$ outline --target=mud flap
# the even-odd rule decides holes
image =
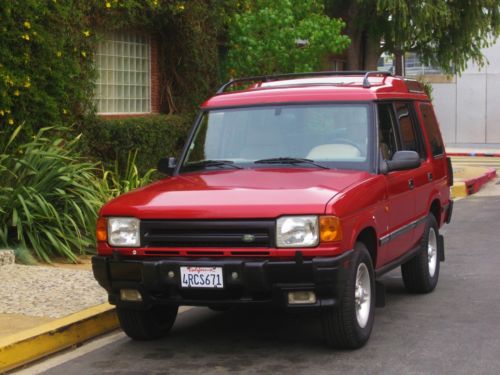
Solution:
[[[437,242],[438,248],[438,258],[440,262],[444,262],[445,260],[444,243],[444,239],[443,235],[438,235],[438,244]]]
[[[385,307],[386,303],[386,298],[385,285],[379,281],[375,280],[375,290],[376,288],[375,294],[376,298],[375,305],[377,307]]]

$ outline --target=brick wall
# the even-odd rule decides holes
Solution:
[[[158,41],[155,37],[151,37],[151,99],[151,113],[160,113],[160,77],[158,45]]]

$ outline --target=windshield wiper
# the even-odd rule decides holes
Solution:
[[[254,163],[259,164],[301,164],[301,163],[315,166],[319,168],[326,169],[331,169],[327,167],[314,162],[313,160],[309,159],[302,158],[284,157],[276,157],[278,158],[261,159],[254,162]]]
[[[221,166],[228,166],[237,169],[243,169],[243,167],[234,164],[234,161],[228,160],[216,160],[206,159],[208,160],[203,160],[191,163],[187,163],[184,167],[207,167],[216,166],[214,167]]]

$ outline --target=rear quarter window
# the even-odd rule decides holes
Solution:
[[[401,142],[402,150],[414,151],[418,153],[423,160],[426,159],[426,152],[422,137],[422,133],[418,127],[418,124],[414,115],[413,105],[412,103],[396,102],[395,107],[397,120],[399,124],[399,131]]]
[[[426,103],[420,103],[420,110],[422,115],[423,121],[424,126],[428,137],[431,148],[432,155],[435,156],[444,155],[444,148],[441,136],[438,125],[438,123],[431,105]]]

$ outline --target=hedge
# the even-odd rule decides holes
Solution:
[[[97,117],[87,122],[82,128],[82,152],[92,158],[103,162],[105,166],[110,167],[117,161],[122,170],[126,167],[128,154],[138,149],[136,164],[140,173],[145,173],[148,169],[156,167],[158,160],[162,157],[179,156],[192,123],[192,117],[172,115],[152,115],[145,117],[118,119],[107,119]]]

